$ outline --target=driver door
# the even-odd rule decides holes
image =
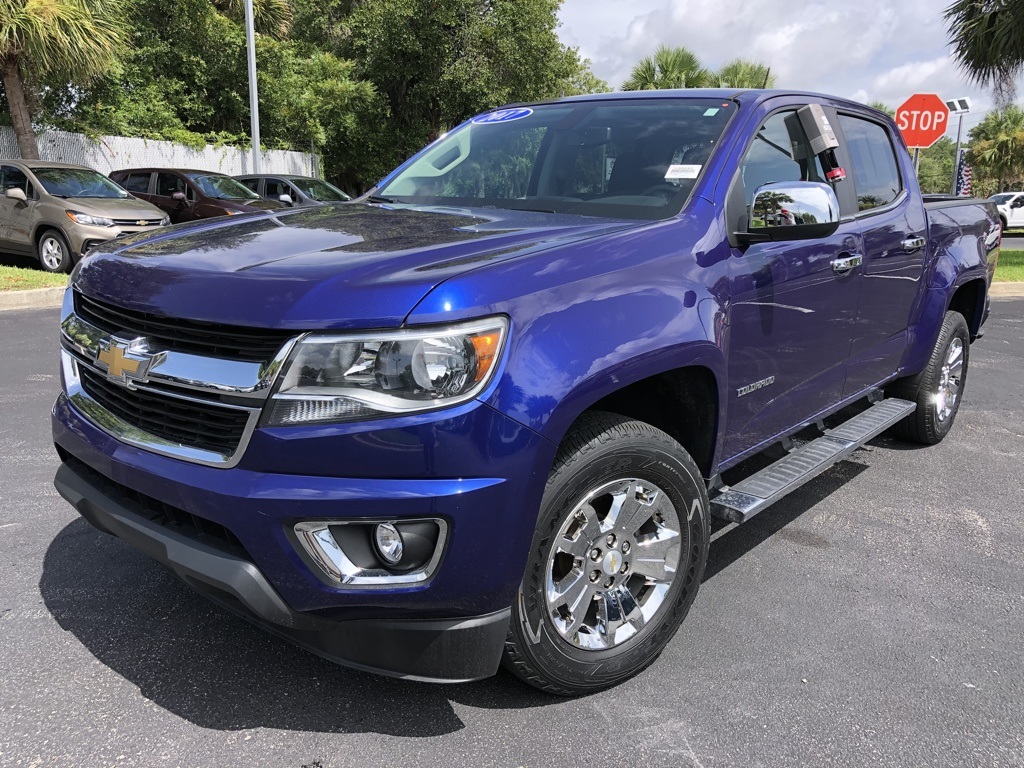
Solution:
[[[1008,226],[1012,228],[1024,227],[1024,194],[1019,194],[1010,200],[1008,207]]]
[[[195,193],[183,178],[176,173],[160,172],[157,176],[155,193],[152,202],[168,214],[172,223],[179,223],[194,220],[195,198]],[[183,194],[185,199],[174,199],[176,194]]]
[[[728,389],[725,461],[777,440],[841,401],[859,301],[858,269],[836,271],[838,261],[863,252],[859,226],[847,220],[830,237],[756,243],[732,250],[727,343]],[[807,140],[794,107],[768,116],[742,159],[735,184],[742,187],[748,216],[755,189],[770,182],[805,181],[824,182],[824,173]],[[729,205],[743,204],[734,186]]]

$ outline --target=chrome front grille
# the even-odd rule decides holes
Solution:
[[[86,298],[70,288],[66,293],[62,315],[62,367],[65,393],[76,410],[98,427],[121,441],[153,452],[204,465],[225,468],[237,465],[257,424],[270,388],[297,337],[281,332],[267,332],[261,347],[247,343],[263,333],[257,329],[244,329],[246,355],[260,360],[232,359],[221,356],[225,348],[206,336],[208,327],[197,332],[195,327],[215,325],[165,319],[128,311]],[[183,326],[182,339],[170,335]]]
[[[267,330],[222,324],[168,318],[149,313],[121,308],[83,295],[75,290],[74,305],[76,314],[90,324],[104,331],[130,338],[146,337],[162,349],[177,351],[230,360],[250,362],[262,362],[271,360],[286,342],[293,336],[295,332]]]
[[[83,365],[79,367],[81,385],[85,393],[115,417],[146,432],[171,442],[225,455],[232,455],[241,443],[249,420],[249,409],[205,401],[197,398],[182,399],[164,392],[135,388],[131,389],[111,381],[105,376]]]
[[[126,226],[130,227],[139,226],[151,226],[155,227],[160,225],[162,221],[161,217],[153,219],[114,219],[114,224],[118,226]]]

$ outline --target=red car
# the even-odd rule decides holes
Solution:
[[[118,170],[110,174],[110,178],[130,192],[134,196],[153,204],[169,214],[172,224],[212,217],[288,207],[282,202],[264,199],[234,179],[226,175],[209,171],[156,168]]]

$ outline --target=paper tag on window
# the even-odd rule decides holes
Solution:
[[[664,177],[666,180],[677,179],[696,179],[702,169],[702,165],[676,164],[671,164]]]

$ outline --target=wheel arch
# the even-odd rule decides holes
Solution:
[[[947,307],[947,311],[955,311],[963,315],[967,322],[972,340],[977,337],[984,314],[984,310],[987,291],[986,281],[982,278],[967,280],[957,287],[950,297]]]
[[[681,353],[673,356],[670,365],[651,365],[650,361],[636,361],[627,369],[608,373],[570,393],[551,416],[544,434],[552,443],[559,444],[583,415],[595,411],[609,412],[647,423],[667,433],[689,453],[705,478],[712,476],[717,462],[724,395],[724,360],[718,347],[706,342],[690,346]]]

